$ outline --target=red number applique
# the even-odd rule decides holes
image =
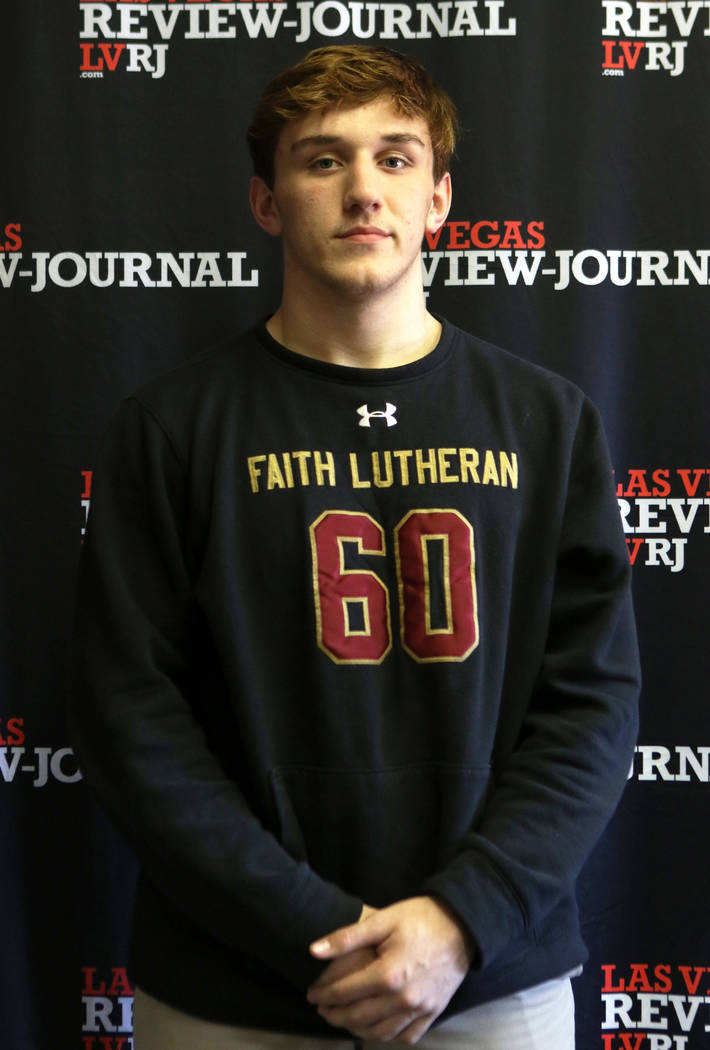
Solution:
[[[358,554],[385,555],[384,530],[370,516],[362,512],[327,511],[310,526],[311,539],[317,639],[319,647],[337,663],[380,663],[391,649],[391,637],[388,590],[380,578],[371,570],[346,568],[346,544],[354,544]]]
[[[394,551],[397,570],[401,643],[406,652],[418,662],[463,661],[478,645],[478,633],[473,526],[457,511],[446,509],[411,510],[394,529]],[[384,529],[365,512],[326,511],[313,524],[310,528],[317,639],[318,645],[334,662],[355,664],[380,663],[392,647],[390,596],[386,585],[374,571],[351,565],[358,555],[386,555]]]
[[[478,644],[478,634],[473,529],[469,522],[456,510],[415,510],[405,516],[395,529],[395,555],[399,584],[400,626],[403,647],[417,662],[463,661]]]

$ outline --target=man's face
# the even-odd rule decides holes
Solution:
[[[398,113],[389,97],[383,96],[366,105],[315,112],[289,124],[283,130],[276,149],[274,187],[270,190],[258,177],[252,181],[252,207],[257,220],[269,233],[283,237],[285,285],[305,295],[334,290],[348,299],[363,298],[413,282],[421,287],[421,246],[425,231],[435,232],[445,220],[450,201],[450,182],[448,174],[435,186],[431,140],[425,121]]]

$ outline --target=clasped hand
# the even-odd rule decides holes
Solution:
[[[311,945],[310,951],[318,959],[331,961],[306,995],[329,1024],[346,1029],[356,1037],[411,1045],[417,1042],[444,1009],[461,983],[470,965],[472,952],[461,927],[447,907],[430,897],[421,896],[404,900],[382,909],[364,908],[358,923],[339,929]]]

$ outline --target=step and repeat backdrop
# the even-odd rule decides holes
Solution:
[[[640,736],[623,801],[580,879],[579,892],[590,959],[576,986],[579,1050],[699,1050],[710,1046],[710,917],[708,910],[710,755],[707,618],[710,518],[708,305],[710,301],[710,75],[709,0],[435,0],[431,3],[360,0],[71,0],[50,4],[25,0],[4,13],[0,225],[2,569],[0,744],[2,949],[0,953],[0,1042],[4,1050],[130,1050],[133,991],[124,966],[136,863],[95,805],[75,759],[66,723],[66,669],[75,573],[91,498],[92,470],[99,434],[122,397],[149,378],[265,315],[279,302],[279,245],[260,232],[249,215],[245,129],[261,87],[274,72],[322,43],[380,42],[422,59],[459,104],[464,130],[455,165],[453,206],[447,224],[424,244],[423,277],[431,308],[486,339],[572,378],[601,408],[611,445],[620,512],[633,570],[645,678]]]

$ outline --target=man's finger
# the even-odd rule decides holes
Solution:
[[[345,1028],[359,1038],[388,1040],[394,1038],[398,1033],[407,1028],[416,1020],[417,1014],[411,1009],[403,1009],[394,998],[379,996],[372,998],[365,998],[349,1005],[323,1007],[319,1008],[320,1015],[329,1023],[335,1027]]]
[[[401,1044],[412,1045],[419,1041],[426,1032],[430,1029],[432,1024],[438,1015],[435,1013],[430,1013],[416,1019],[413,1023],[403,1027],[398,1033],[394,1041]],[[378,1035],[373,1038],[381,1038]]]
[[[372,948],[356,949],[345,955],[336,958],[329,962],[311,988],[322,988],[341,980],[345,977],[364,969],[378,957]]]
[[[321,939],[311,944],[309,949],[312,955],[319,959],[331,959],[360,948],[376,946],[382,939],[382,931],[378,921],[379,913],[376,912],[355,924],[340,928]]]
[[[309,1002],[319,1007],[323,1006],[330,1007],[350,1004],[373,995],[379,995],[390,990],[383,984],[381,962],[375,957],[366,965],[352,972],[337,977],[331,981],[318,981],[308,989],[307,996]]]

